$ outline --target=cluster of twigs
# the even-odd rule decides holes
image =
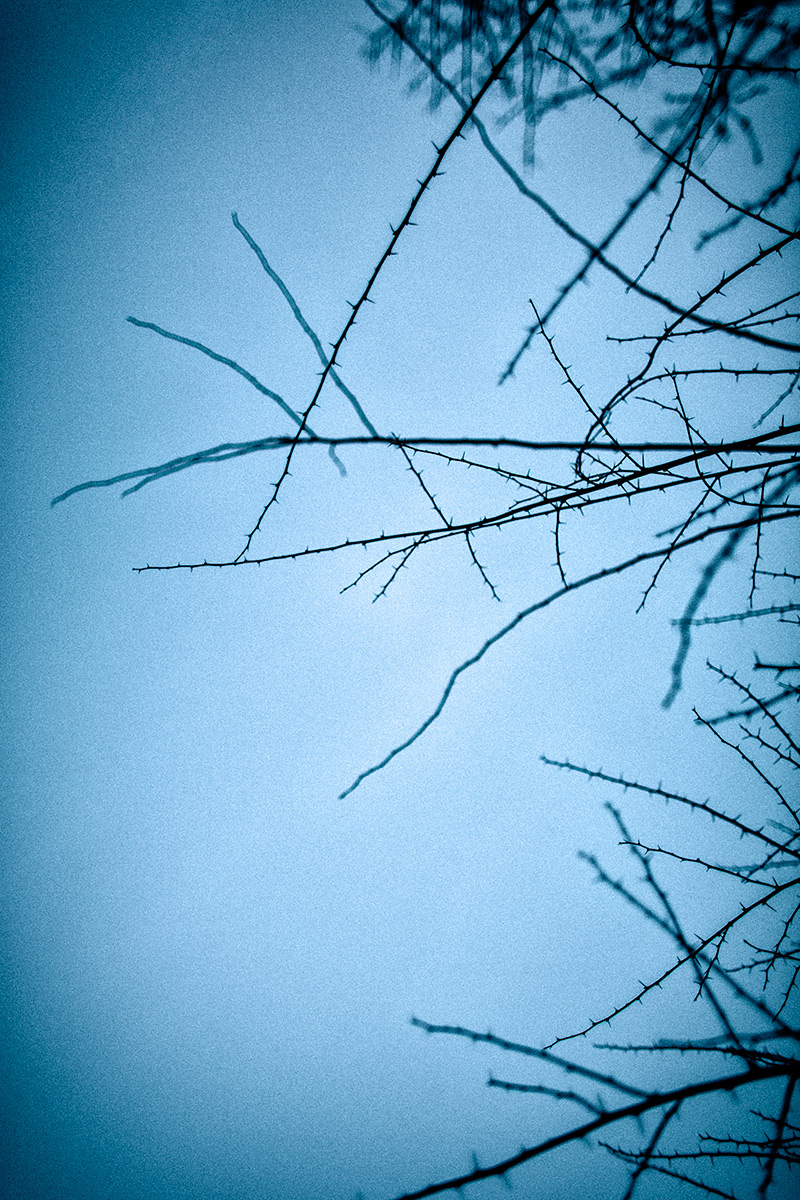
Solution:
[[[712,186],[696,166],[698,148],[727,134],[737,106],[754,99],[753,77],[794,79],[790,51],[797,41],[797,28],[776,18],[771,5],[755,5],[744,11],[706,4],[680,12],[677,5],[636,6],[609,4],[540,5],[415,3],[394,19],[367,2],[382,22],[369,44],[373,56],[387,46],[405,46],[461,108],[461,116],[437,153],[328,355],[289,289],[235,213],[233,223],[283,296],[323,366],[307,409],[299,412],[237,362],[194,339],[132,316],[131,323],[196,350],[240,375],[291,419],[296,431],[241,443],[221,443],[156,465],[69,488],[54,503],[85,489],[126,483],[124,495],[190,467],[266,452],[283,453],[277,479],[238,553],[229,558],[144,566],[141,571],[264,565],[275,560],[368,548],[377,554],[348,586],[376,577],[383,597],[412,557],[445,538],[461,541],[495,599],[499,592],[480,559],[478,540],[488,530],[543,517],[552,521],[559,589],[518,614],[452,675],[436,712],[404,743],[368,772],[378,769],[419,736],[441,710],[458,675],[524,618],[573,590],[651,560],[657,565],[642,604],[667,563],[701,540],[717,545],[678,625],[680,638],[666,704],[678,693],[696,614],[720,569],[752,531],[756,542],[750,599],[767,578],[760,566],[767,531],[796,515],[790,492],[797,480],[797,424],[780,423],[758,432],[794,392],[800,377],[796,358],[800,343],[782,335],[799,320],[791,306],[800,293],[785,288],[785,273],[777,268],[770,300],[730,316],[714,310],[713,303],[733,292],[743,300],[756,274],[763,292],[765,273],[785,252],[794,253],[797,234],[785,215],[799,179],[800,150],[790,154],[787,165],[752,203]],[[510,439],[502,436],[434,438],[381,433],[335,367],[338,354],[386,264],[449,150],[471,125],[510,181],[584,251],[584,261],[540,314],[531,300],[535,322],[501,374],[508,379],[538,333],[571,393],[589,419],[584,441]],[[524,111],[541,123],[548,112],[567,103],[563,91],[545,88],[566,72],[574,84],[568,100],[601,99],[658,157],[657,166],[600,243],[587,238],[528,185],[497,147],[475,109],[495,83],[528,97]],[[401,454],[432,512],[430,524],[362,533],[328,543],[277,554],[256,551],[255,541],[289,477],[293,455],[323,445],[343,473],[336,449],[344,445],[386,447]],[[596,397],[577,382],[547,326],[580,281],[599,267],[668,318],[662,332],[623,339],[642,352],[622,384]],[[585,576],[568,578],[560,537],[570,513],[677,489],[687,492],[686,518],[649,548]],[[747,227],[753,241],[691,305],[645,286],[641,277],[655,261],[690,185],[705,190],[727,215],[704,242]],[[706,436],[687,412],[702,388],[743,383],[776,389],[744,435],[728,442]],[[613,243],[670,171],[679,177],[678,193],[646,264],[635,279],[611,257]],[[453,519],[424,479],[422,463],[479,470],[484,478],[513,484],[519,499],[488,511],[480,486],[473,489],[479,514]],[[624,112],[618,90],[666,65],[698,81],[691,92],[668,96],[669,120],[661,115],[652,134]],[[618,439],[611,430],[614,412],[635,399],[673,418],[679,436],[666,441]],[[328,378],[341,391],[366,432],[360,437],[317,434],[310,421]],[[445,74],[448,55],[468,34],[474,44],[458,79],[462,88],[486,57],[484,81],[469,100]],[[533,466],[520,468],[518,450],[534,455],[557,450],[573,454],[563,474],[543,478]],[[518,56],[537,59],[536,89],[515,83]],[[479,452],[486,448],[514,451],[513,462],[492,462]],[[759,360],[742,363],[741,344],[752,344]],[[447,24],[446,15],[463,8],[466,25]],[[668,347],[680,348],[684,362],[663,362]],[[728,15],[724,49],[719,40]],[[703,60],[713,45],[714,64]],[[685,354],[700,339],[698,353]]]
[[[395,228],[342,329],[327,352],[287,285],[235,213],[234,225],[310,340],[323,369],[306,407],[299,412],[236,361],[191,338],[132,317],[133,324],[194,349],[244,378],[291,421],[291,432],[203,449],[155,465],[72,487],[58,501],[84,489],[124,484],[124,495],[189,468],[265,452],[280,457],[276,477],[238,552],[223,559],[146,565],[138,571],[231,568],[363,548],[373,556],[346,587],[377,579],[377,596],[384,596],[410,561],[444,539],[462,543],[494,599],[499,591],[479,553],[484,532],[520,522],[547,521],[554,540],[556,577],[553,591],[530,602],[453,671],[432,714],[343,791],[343,797],[413,743],[439,716],[460,676],[523,621],[568,594],[647,563],[653,568],[640,608],[665,570],[693,546],[707,545],[707,557],[676,625],[678,640],[665,706],[678,695],[694,628],[701,624],[756,619],[798,623],[799,606],[788,591],[800,578],[778,559],[788,542],[779,536],[798,515],[800,423],[786,419],[799,382],[798,292],[787,275],[799,238],[792,214],[800,175],[800,148],[788,146],[778,166],[758,140],[758,97],[779,98],[795,82],[800,31],[796,8],[774,2],[555,0],[415,0],[391,14],[366,1],[380,23],[368,39],[368,56],[409,55],[431,87],[432,103],[452,99],[459,114]],[[492,1086],[544,1094],[586,1110],[589,1119],[504,1161],[409,1194],[420,1197],[498,1176],[556,1147],[652,1112],[657,1121],[640,1147],[607,1146],[630,1169],[629,1198],[643,1175],[665,1175],[719,1196],[733,1196],[704,1171],[734,1158],[759,1170],[758,1194],[766,1197],[778,1165],[797,1162],[800,1145],[790,1107],[799,1069],[790,1007],[800,959],[792,928],[800,882],[800,823],[784,777],[800,766],[800,752],[783,712],[798,698],[797,661],[757,662],[754,668],[773,678],[769,692],[719,671],[740,696],[738,705],[703,721],[712,732],[737,719],[741,738],[730,743],[780,809],[777,825],[756,804],[751,819],[665,790],[586,770],[590,777],[688,807],[737,831],[752,850],[747,867],[635,841],[615,808],[609,811],[643,874],[643,895],[594,866],[600,878],[667,937],[679,956],[613,1011],[569,1037],[585,1036],[624,1013],[677,973],[691,975],[722,1029],[717,1037],[608,1048],[615,1053],[689,1056],[698,1065],[695,1080],[662,1091],[639,1086],[553,1054],[475,1031],[414,1022],[426,1030],[463,1036],[535,1058],[600,1091],[599,1095],[492,1079]],[[336,369],[339,352],[448,154],[473,129],[509,183],[582,252],[582,263],[543,304],[531,303],[531,325],[500,374],[508,381],[535,343],[541,344],[586,420],[582,439],[524,440],[501,436],[418,436],[382,431]],[[653,168],[600,240],[576,227],[510,163],[476,110],[489,92],[504,94],[501,125],[520,113],[525,120],[524,161],[534,162],[534,137],[549,114],[593,101],[606,108],[650,157]],[[258,548],[295,456],[325,448],[343,473],[337,453],[343,446],[400,456],[431,514],[427,523],[353,532],[349,537],[280,553]],[[597,272],[652,313],[652,324],[633,337],[607,335],[630,352],[627,369],[613,387],[579,384],[552,329],[555,313]],[[680,516],[634,552],[584,574],[570,572],[562,550],[563,527],[573,513],[663,495],[685,497]],[[735,879],[746,897],[725,922],[699,936],[692,935],[654,871],[658,860]],[[757,1108],[757,1132],[704,1137],[667,1149],[678,1120],[700,1096],[740,1093]],[[718,218],[685,248],[683,276],[669,293],[643,281],[679,237],[677,216],[695,193],[717,208]],[[636,215],[671,183],[675,194],[660,210],[650,251],[635,274],[623,266],[615,245]],[[744,140],[762,174],[759,195],[743,195],[709,171],[711,149]],[[701,611],[724,565],[746,549],[750,550],[743,601],[736,612]],[[474,471],[474,509],[457,520],[431,477],[443,466]],[[356,435],[318,433],[321,395],[329,380],[339,390],[365,432]],[[734,439],[714,434],[721,394],[734,386],[750,389],[751,419]],[[617,434],[622,405],[674,431],[662,440]],[[713,283],[692,292],[692,266],[710,246],[722,264]],[[629,101],[633,85],[650,96],[650,118],[632,116]],[[514,487],[514,502],[498,503],[478,480]],[[536,458],[562,463],[540,474]],[[706,406],[705,424],[692,414]]]
[[[412,1200],[494,1177],[505,1178],[512,1169],[569,1143],[586,1139],[627,1122],[618,1136],[638,1136],[638,1144],[597,1143],[630,1168],[626,1200],[646,1173],[690,1184],[711,1196],[768,1195],[778,1165],[800,1162],[799,1129],[790,1119],[800,1068],[796,1003],[800,950],[796,919],[800,910],[800,815],[789,790],[800,764],[800,747],[790,727],[762,697],[734,675],[713,668],[761,718],[754,728],[742,723],[738,740],[725,742],[747,763],[753,777],[752,794],[736,799],[747,811],[734,816],[725,806],[591,768],[545,758],[546,763],[657,801],[676,804],[735,833],[750,860],[744,864],[641,842],[630,832],[618,808],[605,805],[641,873],[638,886],[611,876],[594,856],[583,856],[602,883],[614,891],[637,915],[661,930],[672,953],[610,1011],[540,1048],[516,1043],[489,1033],[413,1020],[425,1032],[461,1037],[534,1060],[571,1080],[570,1088],[490,1077],[489,1086],[551,1098],[589,1116],[508,1158],[408,1193],[402,1200]],[[611,1058],[647,1055],[660,1060],[654,1074],[661,1082],[674,1059],[691,1063],[690,1079],[670,1086],[650,1086],[615,1069],[600,1070],[553,1051],[565,1042],[594,1035],[682,975],[697,999],[705,1002],[720,1030],[715,1036],[698,1038],[679,1033],[638,1044],[594,1044]],[[692,932],[700,916],[691,908],[683,914],[659,877],[665,865],[687,872],[710,874],[742,886],[726,917],[700,933]],[[708,1107],[695,1117],[696,1101],[712,1096],[736,1099],[711,1110],[723,1133],[698,1132],[698,1119],[709,1120]],[[728,1183],[730,1160],[736,1163],[733,1191]],[[698,717],[716,737],[722,737],[706,719]],[[779,820],[769,818],[777,799]],[[743,748],[753,742],[753,755]]]

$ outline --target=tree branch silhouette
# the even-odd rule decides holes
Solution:
[[[441,716],[460,678],[525,621],[569,596],[650,565],[638,612],[669,571],[684,571],[685,593],[664,707],[680,696],[693,643],[717,630],[787,629],[798,621],[796,547],[784,533],[797,530],[800,441],[797,417],[762,431],[770,415],[795,403],[800,380],[796,269],[800,148],[789,129],[780,145],[763,114],[796,87],[800,33],[798,8],[769,0],[581,0],[561,5],[552,0],[400,0],[390,12],[366,0],[377,25],[366,35],[365,54],[375,64],[388,54],[412,64],[415,85],[429,84],[432,105],[455,104],[449,132],[416,184],[336,339],[326,349],[289,288],[235,212],[232,221],[312,346],[322,368],[298,411],[238,363],[193,339],[132,317],[130,323],[197,351],[243,378],[292,421],[290,432],[216,445],[69,487],[52,504],[88,490],[121,486],[123,497],[183,471],[266,453],[279,456],[277,472],[239,553],[136,566],[137,572],[226,569],[368,550],[368,564],[350,569],[343,592],[374,581],[378,598],[394,593],[400,574],[445,541],[463,542],[488,600],[505,594],[504,583],[479,541],[484,533],[537,520],[555,544],[554,578],[451,671],[430,714],[341,792],[341,801],[414,745]],[[558,1077],[517,1081],[489,1075],[488,1086],[570,1114],[562,1130],[500,1159],[403,1194],[411,1200],[500,1178],[563,1146],[594,1139],[627,1173],[625,1200],[648,1178],[675,1181],[716,1196],[734,1196],[719,1170],[735,1156],[752,1195],[770,1196],[800,1156],[800,1126],[795,1119],[800,1037],[794,1005],[800,969],[800,817],[791,792],[799,767],[797,657],[773,646],[754,656],[751,681],[724,666],[710,666],[731,702],[711,717],[692,710],[704,736],[736,758],[746,781],[740,793],[713,800],[548,756],[542,762],[623,792],[642,819],[647,804],[670,803],[714,828],[700,846],[638,831],[619,807],[605,806],[637,879],[612,873],[596,855],[583,855],[597,880],[621,904],[625,922],[644,924],[668,949],[616,1000],[539,1047],[454,1025],[411,1020],[416,1029],[482,1043],[488,1053],[509,1053]],[[519,301],[522,318],[497,369],[502,384],[533,362],[537,347],[564,389],[550,436],[515,437],[502,428],[481,429],[468,405],[453,435],[378,433],[398,426],[366,410],[338,373],[339,354],[454,145],[471,130],[532,213],[547,217],[548,254],[559,274]],[[424,513],[399,508],[387,529],[358,526],[285,549],[269,543],[269,513],[284,490],[295,456],[337,452],[401,459]],[[559,113],[578,130],[590,105],[617,128],[618,179],[628,181],[593,237],[548,197],[539,179],[543,129]],[[708,1011],[716,1036],[692,1036],[691,1007],[669,1009],[678,1027],[649,1038],[591,1046],[588,1065],[553,1051],[615,1022],[615,1031],[666,988]],[[610,514],[605,557],[570,572],[563,536],[574,516],[596,511]],[[329,378],[340,391],[364,432],[319,420],[320,399]],[[684,881],[694,873],[717,880],[721,913],[707,918]],[[620,509],[660,515],[616,551]],[[649,1056],[653,1074],[601,1068],[610,1056]],[[617,358],[601,371],[589,330],[598,321]],[[595,1138],[624,1121],[639,1141],[618,1146]],[[519,117],[523,125],[518,167],[501,131]],[[739,862],[725,837],[749,846],[750,863]],[[720,1133],[699,1132],[709,1110],[723,1125]],[[662,1072],[682,1060],[679,1082],[664,1086]],[[725,1103],[756,1091],[760,1109]],[[587,170],[581,179],[588,195],[605,185]],[[533,400],[552,401],[551,388],[536,379]],[[583,371],[571,366],[574,350],[583,351]],[[575,1124],[575,1105],[590,1119]]]

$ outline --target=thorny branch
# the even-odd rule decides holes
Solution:
[[[410,55],[434,105],[453,101],[457,116],[328,352],[257,241],[234,213],[233,224],[281,295],[323,368],[304,407],[296,409],[232,358],[147,320],[130,321],[235,372],[291,421],[290,432],[225,443],[68,488],[53,504],[86,490],[123,484],[123,496],[195,466],[216,465],[260,453],[280,454],[282,465],[238,554],[135,568],[142,571],[219,569],[367,549],[373,556],[342,591],[370,578],[384,597],[403,569],[444,540],[462,541],[494,600],[503,589],[485,567],[479,539],[486,531],[541,519],[555,542],[555,587],[526,605],[453,670],[433,711],[414,732],[344,789],[342,799],[418,740],[442,712],[459,678],[524,621],[566,597],[648,563],[657,565],[639,608],[670,567],[677,573],[691,547],[707,547],[675,626],[680,637],[665,705],[678,697],[692,640],[744,625],[758,630],[797,620],[798,565],[775,558],[789,553],[780,532],[795,528],[800,461],[797,420],[754,434],[777,408],[796,402],[800,370],[795,264],[800,146],[762,152],[759,105],[779,102],[796,82],[800,29],[797,8],[770,0],[545,1],[531,10],[527,0],[411,0],[388,13],[365,0],[378,23],[366,40],[368,58]],[[675,803],[718,829],[719,854],[630,832],[621,812],[611,809],[622,843],[642,874],[637,884],[614,876],[592,855],[584,856],[633,921],[644,921],[678,953],[596,1018],[538,1048],[459,1026],[412,1022],[427,1032],[463,1037],[567,1076],[572,1087],[489,1077],[491,1087],[586,1111],[591,1118],[493,1163],[404,1194],[410,1200],[500,1177],[545,1154],[633,1118],[642,1138],[639,1147],[602,1146],[629,1170],[624,1200],[652,1173],[717,1196],[734,1196],[714,1171],[734,1154],[749,1171],[750,1194],[771,1195],[780,1171],[800,1159],[800,1132],[791,1119],[800,1065],[793,1001],[800,967],[798,811],[789,798],[800,745],[792,724],[799,696],[797,656],[772,649],[752,669],[773,676],[771,692],[722,667],[711,668],[737,702],[701,725],[742,763],[750,790],[714,802],[562,760],[543,761],[624,790],[627,795]],[[506,383],[540,346],[581,414],[583,436],[516,437],[467,425],[452,437],[382,435],[337,368],[341,349],[452,147],[472,130],[519,197],[551,223],[554,262],[563,250],[579,249],[579,259],[543,297],[519,297],[537,315],[499,376]],[[326,449],[344,475],[337,450],[401,456],[432,520],[399,517],[389,532],[366,529],[282,552],[255,548],[296,456]],[[590,237],[531,183],[546,122],[557,113],[581,114],[592,103],[644,152],[619,161],[632,189],[600,236]],[[595,1052],[691,1060],[694,1073],[671,1086],[634,1080],[553,1053],[552,1047],[614,1021],[622,1026],[636,1007],[687,976],[691,1001],[707,1005],[722,1033],[709,1039],[685,1034],[595,1048]],[[570,576],[561,543],[573,517],[601,504],[609,512],[663,498],[685,499],[624,555]],[[575,349],[594,365],[594,348],[582,349],[581,285],[603,274],[615,325],[603,333],[625,360],[612,378],[593,370],[584,386],[569,364]],[[734,895],[723,919],[706,923],[655,874],[657,869],[711,874]],[[319,400],[330,377],[366,432],[324,432]],[[739,550],[754,542],[742,594],[704,613],[705,603]],[[740,191],[738,173],[716,169],[720,156],[747,146],[760,185]],[[474,473],[474,506],[466,517],[446,491],[447,470]],[[716,1096],[714,1115],[727,1123],[724,1134],[691,1133],[695,1099]],[[525,120],[521,169],[498,146],[503,127],[517,115]],[[663,285],[644,286],[644,273],[659,270],[669,247],[682,264]],[[755,1090],[762,1108],[743,1118],[723,1101]],[[737,864],[724,841],[725,833],[747,841],[757,861]],[[632,229],[650,222],[638,263],[628,264]],[[501,109],[496,138],[484,101],[490,92]],[[737,406],[748,414],[732,437],[726,413]],[[550,402],[549,387],[536,378],[535,404]],[[739,720],[738,735],[723,739],[716,726]],[[515,489],[512,503],[496,500],[496,483]],[[670,203],[661,194],[673,179],[678,191]]]

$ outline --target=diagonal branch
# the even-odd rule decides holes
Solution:
[[[386,262],[396,253],[395,248],[404,230],[414,223],[412,219],[419,203],[432,182],[441,172],[442,163],[455,141],[460,138],[473,113],[490,88],[502,74],[509,62],[539,18],[553,6],[554,0],[542,0],[503,55],[493,67],[486,79],[441,147],[436,147],[437,153],[433,165],[422,181],[398,226],[392,229],[392,235],[357,302],[351,305],[351,313],[332,349],[327,365],[323,369],[318,385],[310,402],[302,416],[297,436],[289,448],[281,475],[274,485],[271,494],[236,561],[244,558],[267,513],[276,501],[282,484],[288,475],[295,447],[301,435],[306,431],[308,417],[318,401],[325,383],[337,359],[339,353],[363,305],[371,300],[370,293]]]

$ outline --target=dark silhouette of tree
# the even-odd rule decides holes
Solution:
[[[225,559],[141,566],[141,571],[232,568],[365,549],[373,556],[348,586],[375,579],[383,596],[404,568],[442,540],[462,543],[492,596],[499,592],[479,553],[484,533],[521,522],[548,521],[556,548],[553,587],[505,623],[452,672],[432,713],[341,792],[344,797],[422,736],[442,711],[459,679],[519,624],[569,594],[648,563],[652,573],[638,607],[692,546],[706,554],[676,626],[678,640],[663,705],[677,697],[697,626],[748,621],[799,624],[792,588],[800,578],[790,559],[800,461],[800,423],[788,417],[799,380],[796,196],[800,173],[800,148],[760,127],[767,106],[783,107],[796,81],[800,28],[797,6],[741,0],[566,0],[414,0],[390,14],[366,0],[377,22],[365,41],[367,56],[411,62],[414,86],[427,85],[434,108],[449,98],[459,111],[328,352],[257,241],[234,213],[234,225],[313,345],[323,370],[306,407],[298,413],[235,360],[152,322],[131,318],[132,324],[191,347],[239,374],[290,418],[291,432],[210,447],[146,468],[70,488],[57,501],[88,488],[125,484],[125,494],[194,466],[262,453],[279,457],[278,473],[240,549]],[[579,1117],[554,1135],[507,1158],[406,1194],[420,1198],[499,1176],[565,1144],[593,1137],[629,1169],[626,1200],[644,1178],[681,1182],[715,1196],[769,1195],[779,1171],[800,1161],[800,1128],[793,1103],[800,1067],[795,987],[800,964],[795,918],[800,910],[800,820],[791,790],[800,750],[792,725],[799,663],[755,659],[753,681],[714,665],[731,699],[721,712],[695,715],[709,733],[742,759],[751,775],[752,792],[714,801],[563,761],[544,761],[635,795],[685,808],[720,831],[718,857],[685,845],[645,845],[610,803],[606,808],[641,877],[636,884],[612,877],[594,857],[588,864],[632,912],[661,931],[672,951],[615,1007],[539,1048],[488,1033],[413,1020],[424,1031],[471,1039],[537,1062],[552,1082],[489,1079],[493,1087],[545,1096]],[[535,346],[544,348],[584,418],[583,437],[543,439],[381,430],[336,370],[341,349],[454,144],[473,130],[513,187],[551,220],[558,235],[581,250],[581,262],[549,297],[530,299],[530,325],[499,374],[505,383]],[[401,456],[431,513],[428,523],[353,532],[348,538],[277,554],[258,548],[296,457],[325,447],[340,470],[342,449],[370,447]],[[568,112],[577,123],[590,102],[607,108],[630,136],[631,154],[652,167],[601,238],[591,237],[534,188],[537,141],[552,114]],[[601,273],[619,290],[619,304],[606,336],[628,351],[627,366],[614,387],[578,382],[553,319],[580,285]],[[628,506],[681,497],[681,514],[635,550],[584,574],[570,572],[561,549],[564,525],[597,505]],[[672,1029],[644,1044],[608,1043],[600,1048],[613,1062],[603,1070],[561,1053],[563,1042],[590,1038],[677,979],[710,1009],[719,1030],[712,1038]],[[705,921],[675,882],[694,870],[720,878],[729,907],[724,921]],[[364,431],[355,435],[320,432],[315,408],[329,380],[342,392]],[[443,466],[472,472],[474,512],[456,521],[433,475]],[[522,119],[522,167],[517,169],[498,145],[491,121],[477,112],[488,94],[502,99],[493,124]],[[743,600],[733,611],[704,611],[723,567],[739,555]],[[735,437],[719,436],[719,414],[732,391],[747,389],[749,418]],[[761,185],[752,195],[716,163],[745,144]],[[631,268],[626,237],[646,211],[652,235],[640,262]],[[707,229],[684,217],[696,195],[717,214]],[[680,262],[668,289],[654,280],[667,253]],[[621,1056],[652,1061],[650,1077],[615,1066]],[[635,334],[619,334],[622,312],[640,314]],[[513,503],[496,504],[497,481],[514,487]],[[724,1132],[704,1131],[710,1113]]]

